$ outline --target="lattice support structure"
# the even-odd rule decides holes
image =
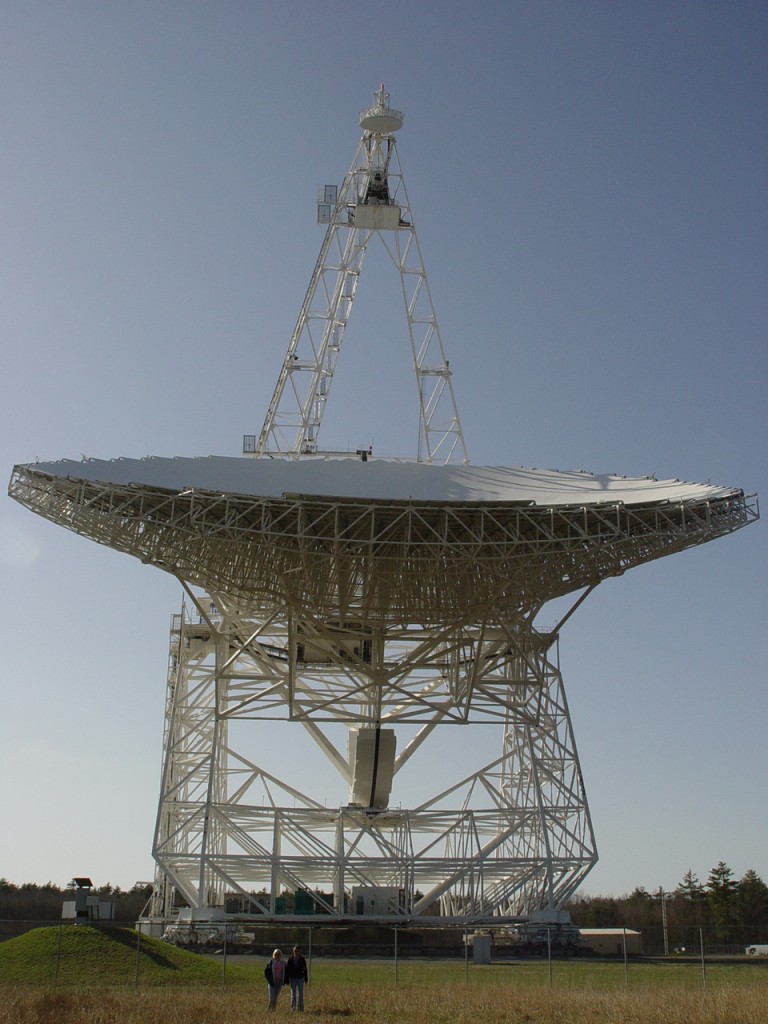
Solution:
[[[162,856],[166,869],[156,877],[153,911],[155,916],[170,917],[174,910],[174,890],[188,894],[190,890],[189,869],[194,864],[195,905],[221,906],[225,891],[210,864],[215,864],[226,848],[226,835],[212,809],[227,800],[228,773],[226,768],[227,720],[217,712],[215,684],[211,691],[210,683],[222,658],[221,642],[201,618],[190,621],[183,607],[181,615],[173,615],[170,636],[161,792],[155,833],[154,856]]]
[[[361,124],[365,129],[342,187],[327,186],[318,206],[319,220],[328,224],[321,248],[259,437],[250,439],[245,447],[251,455],[279,454],[296,457],[318,453],[318,436],[368,247],[379,240],[399,274],[419,404],[418,460],[428,462],[468,461],[451,378],[399,160],[394,132],[401,126],[403,115],[388,108],[389,96],[382,88],[375,94],[376,106],[361,113]]]
[[[165,756],[155,852],[164,879],[194,907],[220,907],[225,892],[241,893],[255,914],[273,915],[279,892],[311,892],[324,913],[341,917],[374,892],[387,895],[383,918],[446,916],[463,921],[507,917],[564,903],[594,862],[595,849],[553,636],[538,632],[533,623],[548,601],[574,594],[575,608],[602,579],[741,529],[758,518],[757,501],[737,490],[680,484],[678,501],[663,497],[678,483],[628,482],[632,505],[620,500],[540,506],[516,501],[448,504],[434,501],[345,499],[289,493],[267,496],[104,480],[114,467],[88,463],[15,467],[10,494],[48,519],[175,573],[195,613],[174,619],[169,666]],[[291,720],[304,728],[334,766],[346,791],[332,809],[269,771],[257,750],[234,748],[229,737],[234,722]],[[492,759],[411,810],[395,809],[398,778],[438,726],[459,728],[496,726],[501,739]],[[373,739],[375,759],[338,748],[327,729],[356,729],[359,751]],[[132,463],[120,468],[131,481],[154,468]],[[166,912],[174,902],[164,881],[156,899]],[[562,487],[570,497],[583,478],[565,475]],[[187,476],[200,468],[186,462],[177,470]],[[601,480],[600,496],[610,493],[611,481]],[[634,487],[649,492],[649,500],[638,501]]]
[[[760,519],[756,497],[735,489],[713,497],[627,503],[610,499],[590,505],[540,506],[522,503],[451,503],[327,498],[285,493],[279,498],[199,489],[113,482],[71,474],[77,463],[63,463],[63,472],[53,473],[54,464],[15,466],[8,494],[42,516],[112,548],[133,555],[203,589],[275,611],[299,609],[304,622],[363,619],[396,623],[443,622],[449,631],[451,624],[499,619],[512,622],[523,610],[529,615],[545,603],[652,561],[726,535]]]
[[[458,630],[379,628],[377,640],[365,623],[315,625],[312,633],[294,616],[267,616],[222,597],[197,599],[193,614],[173,617],[163,783],[155,850],[160,872],[192,907],[222,906],[225,893],[239,893],[254,914],[273,915],[279,893],[312,892],[317,911],[339,918],[354,912],[367,893],[391,893],[384,917],[484,919],[561,906],[595,862],[596,850],[556,654],[556,636],[539,633],[522,619],[509,626],[488,625]],[[286,711],[314,740],[339,773],[343,798],[347,798],[355,769],[347,751],[338,748],[324,729],[329,723],[397,730],[398,748],[389,767],[394,777],[421,750],[438,724],[495,725],[497,755],[410,810],[356,806],[343,799],[332,808],[260,764],[258,750],[235,750],[227,739],[227,723],[241,718],[263,721],[252,729],[250,742]]]

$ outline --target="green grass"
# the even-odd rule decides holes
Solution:
[[[313,957],[305,1020],[314,1024],[338,1024],[342,1018],[362,1024],[550,1024],[764,1024],[768,990],[768,963],[708,963],[704,989],[701,965],[693,961],[632,961],[625,976],[623,961],[554,960],[551,973],[546,961],[534,960],[466,967],[464,960],[438,961],[400,960],[395,973],[394,961]],[[225,978],[223,958],[188,953],[163,942],[142,937],[137,958],[137,932],[126,928],[79,926],[37,928],[20,937],[0,943],[0,1024],[259,1024],[290,1016],[287,993],[282,993],[276,1014],[267,1014],[262,957],[244,965],[228,959]]]
[[[137,932],[128,928],[69,925],[39,928],[0,944],[0,984],[9,985],[118,986],[135,985],[138,976],[138,986],[179,985],[222,985],[223,964],[179,949],[162,941],[141,936],[137,959]],[[254,969],[228,963],[226,980],[234,982],[254,979]]]
[[[41,985],[76,988],[186,986],[220,986],[264,985],[262,959],[246,965],[228,959],[225,978],[223,957],[212,958],[187,952],[159,940],[141,937],[137,958],[137,932],[128,928],[71,925],[37,928],[17,938],[0,943],[0,985]],[[546,960],[523,960],[484,966],[469,964],[468,972],[463,960],[431,961],[399,960],[396,973],[393,960],[329,959],[315,956],[312,965],[312,982],[317,987],[357,989],[373,986],[379,988],[441,988],[447,986],[520,991],[547,990],[602,993],[628,989],[632,991],[663,990],[695,991],[703,988],[702,966],[694,961],[630,961],[626,976],[623,961],[553,960],[551,975]],[[706,977],[708,989],[768,987],[768,963],[707,964]]]

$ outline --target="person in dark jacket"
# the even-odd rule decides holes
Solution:
[[[290,986],[290,1009],[304,1012],[304,987],[308,980],[307,964],[305,959],[300,953],[299,946],[294,946],[291,955],[286,964],[286,978]]]
[[[282,953],[280,949],[275,949],[271,958],[265,968],[264,974],[268,984],[269,999],[268,1006],[268,1010],[272,1011],[276,1010],[277,1000],[281,989],[286,980],[286,965],[282,958]]]

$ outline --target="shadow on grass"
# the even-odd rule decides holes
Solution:
[[[104,927],[98,928],[109,939],[126,947],[135,953],[138,944],[141,955],[150,960],[158,966],[173,971],[179,971],[179,966],[170,960],[144,937],[139,940],[136,932],[129,929]]]

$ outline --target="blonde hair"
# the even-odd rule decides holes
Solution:
[[[282,957],[282,953],[280,949],[275,949],[272,954],[273,958],[277,957],[278,956]]]

